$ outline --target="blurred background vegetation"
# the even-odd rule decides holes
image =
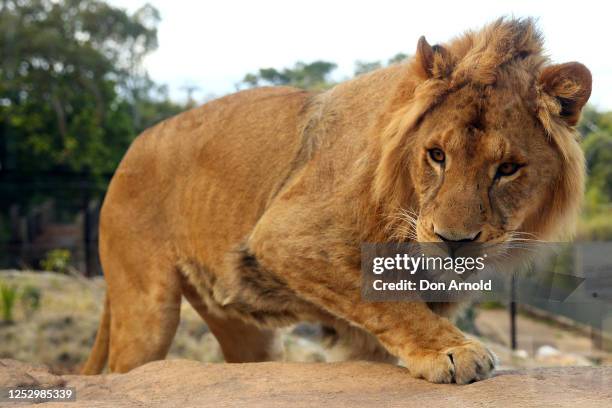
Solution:
[[[99,0],[0,0],[0,248],[16,248],[8,245],[15,239],[16,222],[26,216],[25,228],[31,244],[42,232],[41,220],[27,218],[36,208],[53,200],[55,221],[71,223],[93,202],[99,203],[112,174],[130,143],[142,130],[197,104],[195,100],[179,101],[171,100],[167,88],[152,81],[143,67],[143,58],[157,49],[157,27],[161,17],[154,7],[147,4],[132,14]],[[612,234],[612,112],[600,112],[589,106],[579,126],[589,171],[585,210],[579,226],[579,238],[586,240],[611,240]],[[236,89],[267,85],[288,85],[314,90],[323,90],[335,85],[330,78],[337,65],[331,61],[299,62],[291,68],[265,68],[246,74]],[[358,75],[405,59],[407,55],[400,53],[385,61],[356,61],[354,74]],[[57,264],[57,253],[46,253],[56,248],[45,248],[45,253],[35,257],[35,267]],[[0,257],[0,267],[14,266],[15,258]],[[86,218],[84,224],[93,231],[95,220]]]

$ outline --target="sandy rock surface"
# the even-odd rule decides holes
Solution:
[[[76,387],[77,402],[56,402],[42,404],[51,407],[196,407],[208,406],[291,407],[332,406],[368,407],[424,407],[447,406],[476,407],[486,406],[517,407],[565,406],[596,407],[612,407],[612,367],[568,367],[499,372],[496,376],[488,380],[464,386],[450,385],[436,385],[410,378],[402,367],[361,362],[333,363],[276,363],[226,364],[202,363],[184,360],[169,360],[150,363],[129,373],[94,376],[53,375],[43,366],[36,366],[11,360],[0,360],[0,388],[31,385]],[[2,402],[0,406],[24,406]]]

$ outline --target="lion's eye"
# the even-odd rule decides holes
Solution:
[[[506,162],[507,163],[503,163],[498,167],[497,172],[497,177],[511,176],[512,175],[516,173],[521,166],[520,165],[516,163]]]
[[[437,163],[444,163],[445,159],[445,154],[441,149],[437,148],[433,148],[428,150],[429,155],[432,160]]]

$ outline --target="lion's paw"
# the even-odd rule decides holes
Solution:
[[[415,353],[411,353],[406,362],[409,369],[412,375],[418,378],[423,378],[434,383],[449,383],[466,384],[485,379],[491,376],[496,364],[496,359],[495,355],[479,342],[472,340],[468,340],[462,345],[450,347],[442,351],[436,352],[432,351]]]

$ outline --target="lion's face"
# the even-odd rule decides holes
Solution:
[[[520,96],[508,89],[489,89],[486,94],[469,86],[448,96],[443,103],[426,114],[414,136],[410,170],[410,176],[416,189],[420,210],[416,227],[417,239],[422,242],[457,241],[465,242],[502,243],[525,238],[524,224],[527,218],[539,212],[543,204],[552,197],[555,181],[562,169],[560,154]]]
[[[431,46],[422,36],[418,43],[415,57],[407,67],[406,80],[398,85],[398,90],[382,119],[383,131],[373,139],[378,145],[379,160],[374,174],[373,197],[384,207],[391,239],[425,242],[446,242],[450,248],[457,246],[452,241],[502,244],[499,249],[507,254],[507,247],[518,248],[529,240],[548,241],[562,240],[570,236],[580,209],[585,174],[584,157],[574,128],[590,95],[592,82],[589,70],[578,62],[550,65],[543,55],[541,38],[528,21],[511,27],[500,20],[481,33],[468,33],[448,44]]]

